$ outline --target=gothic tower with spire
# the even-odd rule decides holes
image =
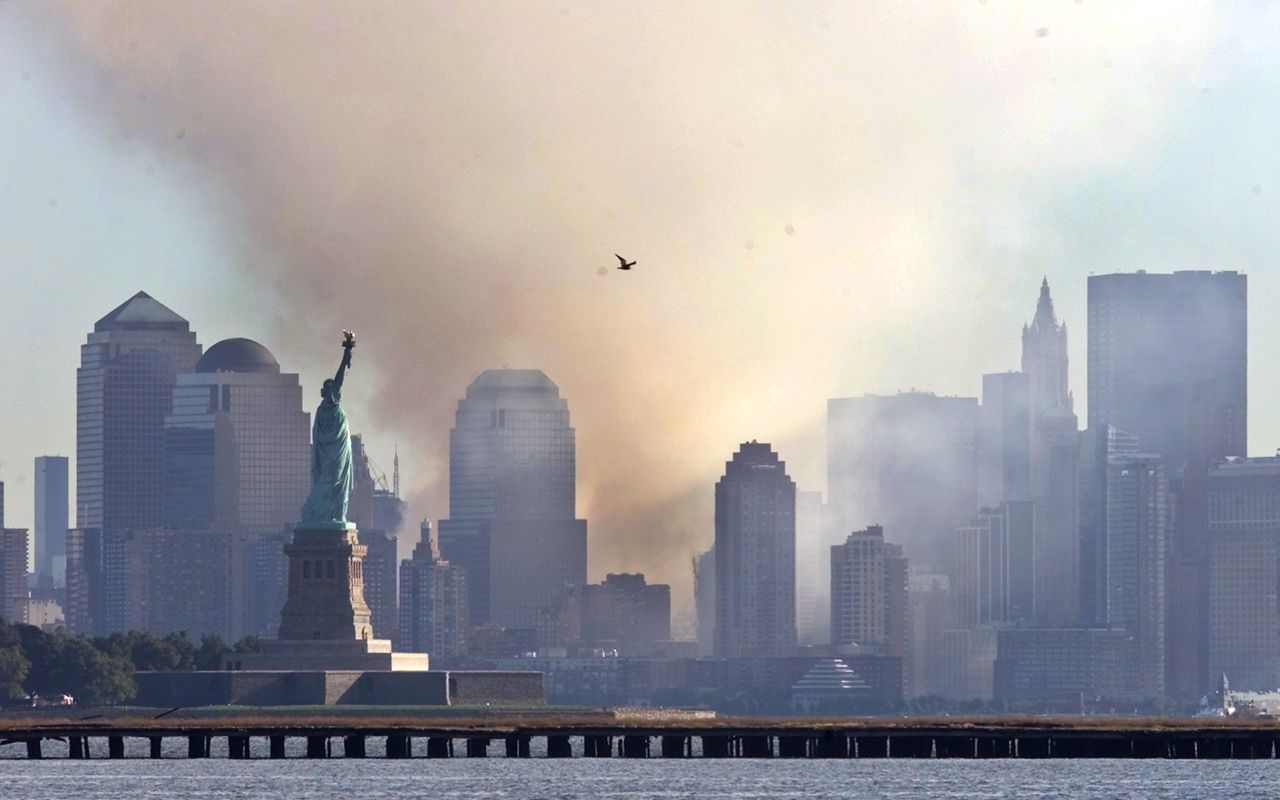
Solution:
[[[1068,387],[1067,329],[1065,323],[1059,324],[1056,319],[1049,287],[1046,277],[1042,282],[1035,315],[1030,325],[1024,325],[1022,333],[1022,371],[1029,376],[1032,415],[1039,416],[1054,409],[1073,410],[1073,398]]]
[[[1029,383],[1031,492],[1035,502],[1037,538],[1034,557],[1035,587],[1034,616],[1038,624],[1057,627],[1079,624],[1079,561],[1077,489],[1078,483],[1077,466],[1079,451],[1078,422],[1073,410],[1073,398],[1068,385],[1067,328],[1056,319],[1049,287],[1046,278],[1042,283],[1034,319],[1022,331],[1022,369]]]

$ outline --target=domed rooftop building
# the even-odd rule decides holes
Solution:
[[[224,530],[250,537],[273,535],[295,523],[310,486],[310,423],[298,374],[284,371],[266,346],[246,338],[228,338],[208,347],[189,373],[177,375],[170,412],[165,419],[165,525],[175,530]],[[227,627],[230,633],[260,632],[270,625],[284,599],[277,597],[250,598],[241,604],[247,610]],[[261,620],[249,619],[259,604],[272,610]],[[248,589],[237,585],[233,590],[240,597]]]
[[[280,366],[278,362],[267,348],[255,341],[245,338],[228,338],[213,344],[196,363],[195,372],[200,373],[234,372],[239,373],[259,373],[280,374]]]

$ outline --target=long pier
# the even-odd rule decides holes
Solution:
[[[1269,722],[1196,720],[1070,719],[1017,721],[873,719],[841,720],[734,719],[612,722],[594,716],[577,721],[570,719],[505,723],[496,719],[387,722],[382,720],[324,719],[305,722],[259,720],[239,725],[235,719],[56,721],[24,724],[20,719],[0,724],[0,746],[25,747],[26,758],[125,759],[127,751],[152,757],[225,758],[436,758],[535,757],[884,759],[1081,758],[1275,759],[1280,741],[1280,726]]]

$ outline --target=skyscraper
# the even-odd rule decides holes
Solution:
[[[1107,483],[1109,466],[1122,457],[1137,454],[1139,447],[1137,437],[1108,424],[1080,433],[1079,479],[1080,615],[1081,624],[1087,626],[1105,625],[1107,620]]]
[[[957,625],[969,628],[1011,620],[1009,583],[1010,575],[1010,546],[1005,515],[996,509],[984,508],[967,524],[956,529],[952,579]]]
[[[1025,500],[1031,497],[1031,453],[1032,425],[1030,399],[1030,382],[1026,373],[1020,372],[984,374],[980,419],[979,493],[982,504],[994,506],[1005,500]]]
[[[715,496],[716,655],[724,657],[782,655],[796,646],[795,583],[796,489],[782,462],[769,444],[753,441],[743,443],[726,466],[725,475],[716,483]]]
[[[1045,627],[1068,627],[1080,623],[1080,558],[1078,476],[1079,441],[1078,420],[1073,411],[1073,397],[1068,384],[1067,326],[1057,320],[1047,279],[1042,282],[1033,321],[1022,329],[1022,372],[1027,376],[1030,419],[1030,497],[1036,504],[1035,596],[1034,620]]]
[[[700,656],[709,656],[715,652],[715,620],[716,596],[715,573],[715,553],[713,547],[693,558],[694,591],[697,620],[697,632],[698,652]]]
[[[1222,455],[1244,456],[1246,452],[1247,278],[1235,272],[1182,271],[1169,274],[1132,273],[1089,276],[1088,283],[1088,401],[1089,427],[1111,424],[1137,435],[1145,451],[1160,454],[1171,470],[1179,470],[1189,457],[1194,383],[1212,381],[1212,404],[1218,411]]]
[[[886,542],[881,526],[870,526],[866,530],[851,532],[844,544],[831,547],[831,645],[836,646],[857,645],[875,653],[908,659],[907,560],[903,557],[901,546]]]
[[[947,565],[955,528],[965,522],[979,505],[977,486],[979,407],[976,398],[940,397],[930,393],[911,392],[896,395],[830,399],[828,403],[828,506],[837,529],[847,532],[875,523],[893,531],[913,564]]]
[[[1215,467],[1209,474],[1208,673],[1220,677],[1225,674],[1235,690],[1273,691],[1280,683],[1280,599],[1276,596],[1280,580],[1280,457],[1235,460]]]
[[[829,576],[824,582],[824,563],[827,559],[822,540],[822,497],[819,491],[797,491],[796,504],[796,613],[798,638],[802,644],[818,644],[829,640],[829,604],[828,600]]]
[[[1024,325],[1022,335],[1022,372],[1029,377],[1029,405],[1034,418],[1056,409],[1073,410],[1073,399],[1068,383],[1067,325],[1057,322],[1048,283],[1046,278],[1042,283],[1034,317],[1030,325]]]
[[[470,625],[467,609],[466,571],[439,558],[433,547],[429,523],[423,521],[421,528],[421,537],[410,558],[400,563],[399,630],[395,645],[398,650],[429,653],[433,659],[460,658],[466,654]]]
[[[1126,630],[1132,642],[1127,672],[1134,692],[1147,697],[1163,697],[1165,692],[1166,571],[1168,536],[1168,487],[1164,465],[1158,455],[1132,454],[1118,458],[1109,465],[1106,490],[1107,580],[1107,611],[1109,625]]]
[[[35,515],[34,522],[35,550],[35,571],[38,576],[50,576],[57,587],[65,586],[65,567],[66,561],[65,540],[68,527],[68,458],[59,456],[44,456],[35,458]]]
[[[0,528],[0,618],[9,623],[27,623],[28,579],[29,538],[27,529]]]
[[[397,606],[397,535],[404,522],[405,504],[387,484],[386,477],[374,467],[367,453],[362,435],[351,436],[353,481],[347,518],[359,526],[359,539],[368,549],[363,562],[366,602],[370,610],[372,627],[377,638],[393,638],[399,625]]]
[[[96,529],[73,528],[67,531],[66,546],[67,560],[65,617],[68,629],[72,634],[97,635],[103,633],[102,610],[102,546],[101,533]]]
[[[517,628],[532,628],[539,609],[549,606],[564,587],[586,584],[586,521],[576,518],[576,445],[566,400],[560,397],[557,385],[539,370],[500,369],[486,371],[474,380],[459,403],[450,439],[450,517],[440,525],[440,546],[443,557],[467,570],[468,604],[472,625],[491,623]]]
[[[124,628],[127,608],[124,540],[129,531],[156,528],[163,523],[164,491],[164,422],[171,409],[176,375],[191,372],[202,351],[187,321],[141,291],[98,321],[81,349],[81,363],[77,373],[77,527],[100,529],[103,537],[103,585],[101,618],[104,631]]]
[[[232,338],[213,344],[189,373],[176,376],[171,411],[164,420],[164,527],[172,532],[171,545],[149,569],[194,580],[224,583],[225,587],[207,586],[207,593],[231,604],[220,610],[223,623],[213,631],[236,637],[249,633],[252,600],[257,591],[249,582],[255,542],[259,537],[272,536],[294,523],[310,486],[310,427],[297,374],[284,373],[269,350],[250,339]],[[222,553],[225,560],[193,573],[191,555]],[[164,618],[164,599],[158,598],[158,618],[149,626],[162,631],[173,627]]]
[[[671,639],[671,615],[670,586],[663,584],[648,584],[643,574],[611,574],[602,583],[585,585],[582,594],[582,637],[585,642],[597,647],[615,650],[622,656],[651,657],[657,655],[657,644]]]

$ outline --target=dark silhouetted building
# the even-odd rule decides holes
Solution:
[[[580,586],[586,584],[586,521],[575,517],[576,445],[566,400],[560,397],[557,385],[539,370],[489,369],[474,380],[459,403],[450,439],[450,517],[440,524],[440,550],[446,560],[467,570],[468,607],[473,625],[493,623],[506,628],[532,629],[540,610],[550,605],[565,586]]]
[[[753,441],[744,443],[727,464],[725,473],[715,486],[716,655],[723,657],[785,655],[796,646],[795,585],[796,488],[782,462],[769,444]]]
[[[42,456],[35,459],[35,477],[34,481],[35,501],[34,534],[35,540],[35,572],[37,576],[50,576],[57,587],[65,587],[65,567],[66,557],[65,544],[66,532],[69,526],[69,497],[68,458],[60,456]]]
[[[895,395],[832,399],[828,401],[828,504],[836,530],[852,531],[874,521],[895,533],[911,562],[926,565],[947,565],[954,532],[979,507],[977,485],[978,465],[979,407],[976,398],[939,397],[929,393],[912,392]]]
[[[77,374],[77,527],[99,529],[102,534],[102,611],[100,623],[105,631],[124,629],[129,611],[124,553],[125,539],[130,531],[156,528],[163,524],[164,488],[164,422],[172,407],[175,376],[191,372],[202,351],[187,321],[141,291],[98,321],[81,349],[81,362]]]

